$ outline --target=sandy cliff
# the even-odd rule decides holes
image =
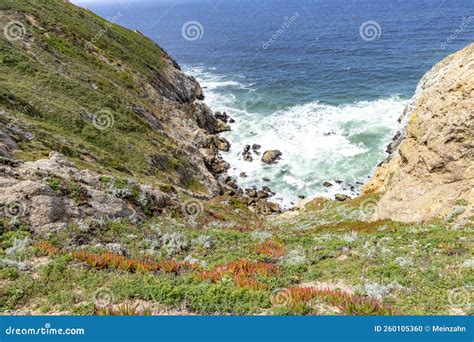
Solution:
[[[474,187],[474,43],[448,57],[436,65],[423,77],[418,86],[414,97],[401,119],[407,121],[406,127],[389,147],[392,155],[378,167],[373,177],[364,188],[365,193],[379,192],[383,194],[377,208],[375,219],[383,219],[388,218],[399,221],[425,221],[433,218],[451,216],[454,220],[473,216]]]

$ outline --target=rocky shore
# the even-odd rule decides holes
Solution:
[[[96,46],[79,34],[70,35],[65,23],[54,23],[59,38],[75,47],[77,57],[47,47],[42,41],[47,39],[47,33],[40,20],[40,14],[31,9],[25,19],[29,26],[28,34],[20,41],[2,42],[9,50],[32,60],[32,64],[60,82],[75,81],[71,87],[81,89],[78,96],[49,89],[58,96],[50,99],[33,89],[27,94],[21,91],[30,79],[13,68],[7,69],[5,92],[0,95],[1,124],[0,147],[2,165],[0,201],[5,208],[11,203],[24,203],[25,211],[33,229],[52,224],[62,225],[72,220],[80,220],[109,210],[108,199],[113,203],[112,217],[127,217],[130,213],[126,208],[131,207],[141,215],[163,209],[168,205],[179,205],[182,197],[189,196],[205,200],[224,195],[236,198],[259,214],[279,213],[281,208],[270,200],[274,194],[268,187],[240,189],[237,180],[225,174],[230,166],[219,153],[230,149],[230,142],[218,134],[230,130],[234,119],[224,112],[213,112],[204,102],[205,98],[200,85],[194,78],[183,73],[177,63],[162,49],[143,35],[118,27],[113,27],[131,42],[140,41],[148,59],[137,62],[135,58],[107,50],[108,43],[115,42],[113,34],[105,33],[102,46]],[[365,193],[378,193],[382,195],[375,219],[426,220],[444,214],[459,201],[473,202],[472,150],[473,113],[472,109],[473,45],[437,64],[422,80],[412,102],[401,120],[408,121],[406,130],[399,132],[387,149],[391,157],[377,169],[374,177],[364,188]],[[105,196],[110,189],[97,187],[100,176],[111,178],[113,184],[124,181],[150,201],[152,208],[142,208],[136,198],[131,202],[126,198]],[[265,165],[277,164],[283,156],[279,150],[262,150],[258,143],[242,147],[241,158],[247,162],[258,161]],[[56,194],[49,181],[57,178],[60,184],[76,183],[82,203],[64,199],[72,191],[63,189]],[[82,13],[91,27],[104,26],[104,21],[86,15],[72,4],[64,4],[71,13]],[[100,75],[101,79],[112,79],[115,85],[101,83],[91,75]],[[100,126],[103,112],[107,113],[108,125]],[[343,202],[350,198],[339,193],[334,199]],[[341,181],[327,181],[323,185],[328,188]],[[70,103],[68,108],[59,108],[56,103]],[[100,98],[101,108],[90,100]],[[471,209],[463,213],[461,217],[469,217]],[[38,81],[45,86],[49,84],[46,79]],[[74,73],[80,66],[83,73]],[[96,70],[97,62],[103,67]]]

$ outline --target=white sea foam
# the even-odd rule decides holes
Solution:
[[[252,91],[251,84],[245,84],[245,78],[238,82],[217,74],[207,72],[200,67],[187,70],[198,79],[203,87],[206,98],[205,102],[215,111],[227,111],[237,122],[231,126],[233,131],[223,134],[232,144],[229,152],[222,155],[232,165],[229,174],[237,178],[239,185],[246,187],[253,185],[261,186],[267,185],[278,194],[273,199],[286,206],[296,203],[299,195],[307,196],[332,196],[336,193],[345,193],[353,195],[358,191],[357,187],[350,188],[346,183],[355,184],[369,176],[379,161],[383,159],[385,147],[399,126],[397,121],[408,101],[396,97],[371,101],[365,101],[337,106],[320,103],[316,101],[280,110],[268,115],[252,113],[237,108],[236,97],[229,89],[237,91],[244,89]],[[255,143],[262,145],[261,152],[270,149],[279,149],[283,154],[282,159],[277,165],[263,165],[258,155],[253,155],[254,161],[250,163],[243,160],[241,154],[243,147]],[[334,187],[324,188],[321,183],[327,180],[343,180],[346,185],[334,183]],[[246,172],[247,178],[238,177],[241,172]],[[264,182],[263,177],[270,178],[270,182]]]

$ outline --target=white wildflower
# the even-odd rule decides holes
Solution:
[[[398,257],[395,259],[395,263],[399,265],[400,267],[404,267],[413,266],[413,261],[410,260],[410,259],[403,257]]]
[[[474,259],[468,259],[464,261],[463,266],[463,267],[468,268],[474,268]]]
[[[366,294],[368,296],[372,298],[377,300],[381,300],[386,296],[392,292],[394,290],[403,288],[400,284],[396,283],[392,283],[385,285],[380,284],[376,283],[367,283],[369,284],[364,284],[362,289]]]
[[[183,235],[179,233],[169,233],[171,234],[166,234],[161,237],[161,241],[164,246],[167,250],[169,255],[175,254],[188,249],[189,247],[189,243],[188,243]]]
[[[25,251],[31,245],[32,241],[31,239],[27,237],[28,238],[22,239],[14,239],[12,246],[12,247],[6,249],[5,252],[6,255],[11,255],[21,253]]]
[[[356,241],[358,239],[358,235],[357,232],[353,231],[352,232],[344,234],[340,239],[348,243],[352,243]]]
[[[288,253],[285,257],[284,259],[284,263],[288,265],[298,265],[306,263],[307,261],[304,251],[302,248],[298,248],[290,251]]]
[[[207,235],[200,235],[200,236],[193,240],[192,243],[194,245],[202,246],[203,248],[208,249],[212,248],[214,244],[214,243],[212,240],[211,236]]]
[[[252,240],[256,240],[262,242],[263,242],[270,239],[274,235],[270,232],[264,231],[255,231],[250,234]]]

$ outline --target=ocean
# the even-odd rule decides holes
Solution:
[[[397,121],[415,90],[418,81],[435,63],[474,40],[474,0],[468,0],[362,0],[171,0],[140,2],[124,1],[78,3],[123,26],[141,31],[170,53],[186,72],[195,76],[204,88],[205,101],[213,111],[226,111],[235,121],[230,132],[223,134],[232,144],[231,150],[222,155],[231,165],[230,175],[235,176],[240,186],[269,186],[276,194],[273,199],[288,207],[298,202],[300,197],[332,196],[336,193],[356,194],[380,161],[386,157],[386,146],[400,126]],[[252,162],[243,161],[241,153],[246,144],[260,144],[262,150],[277,149],[283,153],[281,162],[274,165],[263,165],[255,154]],[[326,180],[334,183],[330,188],[322,185]],[[244,171],[247,177],[239,176]]]

